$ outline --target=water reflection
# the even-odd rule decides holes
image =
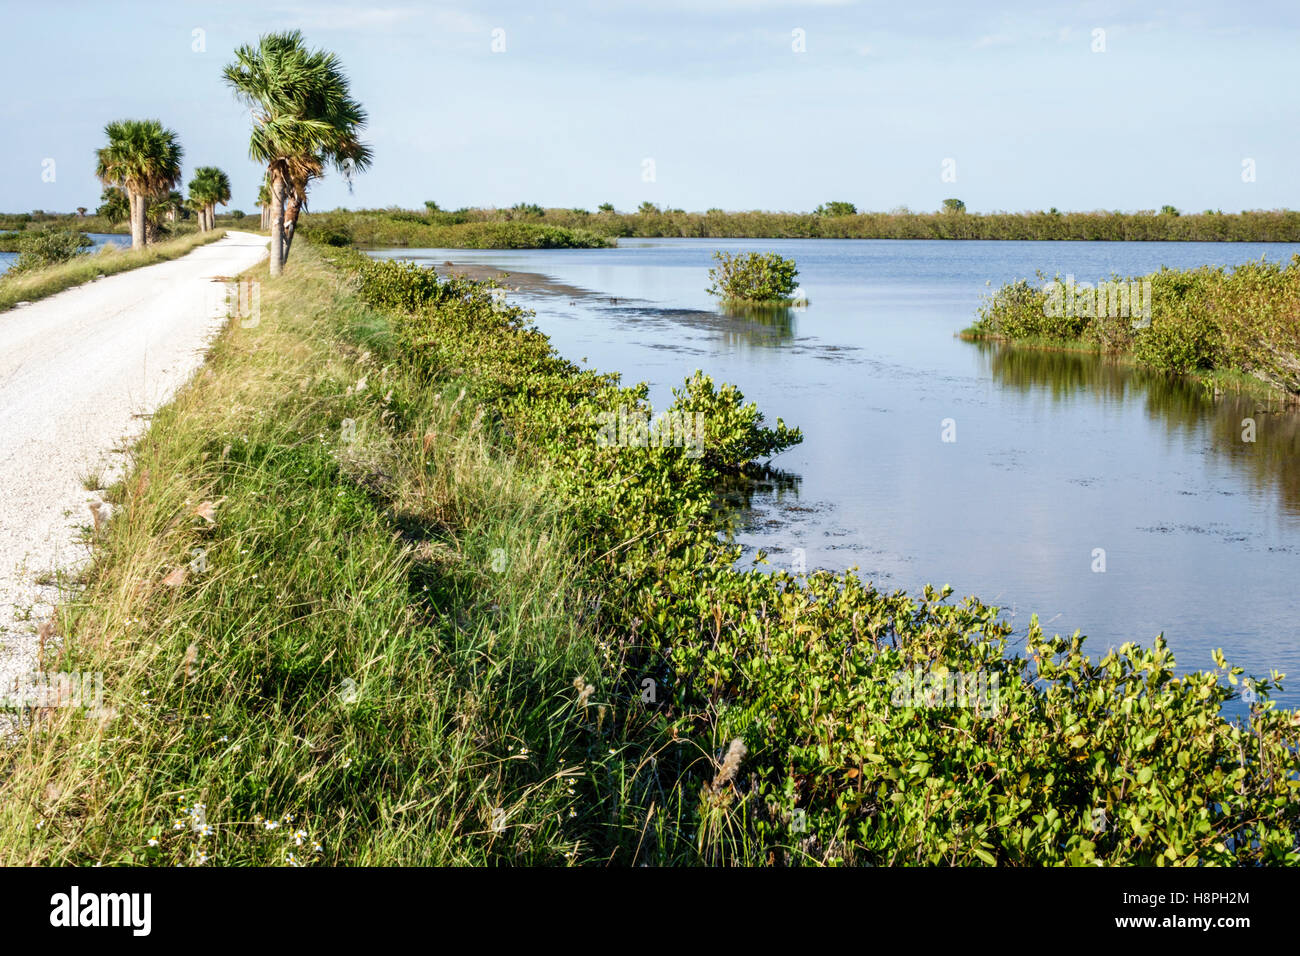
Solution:
[[[801,475],[768,465],[749,465],[741,473],[724,478],[714,501],[714,517],[722,531],[731,536],[760,527],[760,513],[754,508],[756,500],[762,500],[764,507],[798,501]]]
[[[750,345],[764,347],[778,347],[793,341],[796,337],[795,314],[798,310],[785,306],[768,306],[757,304],[722,303],[719,308],[720,315],[731,321],[724,325],[721,338],[727,346]]]
[[[1090,353],[1021,348],[995,343],[973,343],[980,352],[986,369],[999,384],[1023,392],[1038,390],[1061,402],[1084,395],[1099,403],[1140,402],[1149,417],[1170,432],[1191,439],[1207,439],[1207,451],[1249,477],[1257,490],[1274,492],[1286,513],[1300,518],[1300,471],[1291,466],[1300,458],[1300,413],[1282,403],[1227,392],[1215,397],[1204,384]]]

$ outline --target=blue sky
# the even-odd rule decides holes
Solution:
[[[252,212],[260,173],[247,157],[248,119],[219,78],[235,47],[271,30],[301,27],[310,43],[339,53],[369,114],[375,165],[349,192],[336,175],[314,186],[311,208],[417,205],[430,198],[447,207],[525,203],[593,208],[605,200],[627,210],[646,200],[672,207],[807,210],[828,199],[847,199],[863,209],[935,209],[948,195],[963,198],[971,210],[1181,208],[1191,210],[1296,207],[1300,170],[1300,5],[1279,3],[969,3],[740,0],[657,0],[650,2],[328,3],[6,3],[6,95],[0,103],[7,129],[18,133],[0,153],[0,210],[68,210],[99,201],[92,160],[107,120],[155,116],[180,133],[187,167],[216,164],[232,174],[236,206]],[[1255,182],[1242,182],[1246,159],[1254,160]],[[949,158],[956,181],[942,179]]]

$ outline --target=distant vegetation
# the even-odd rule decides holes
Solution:
[[[393,245],[422,246],[455,245],[455,234],[433,233],[429,228],[479,223],[519,223],[568,229],[612,239],[640,237],[900,239],[1085,240],[1300,242],[1300,212],[1286,210],[1227,213],[1173,214],[1166,212],[1080,212],[969,213],[961,199],[948,199],[940,212],[920,213],[902,209],[891,212],[857,212],[852,203],[840,201],[825,203],[812,213],[713,210],[691,213],[643,203],[636,212],[617,212],[606,202],[593,211],[569,208],[543,208],[530,202],[499,209],[471,208],[444,210],[432,199],[419,211],[396,208],[304,214],[304,222],[323,216],[332,228],[351,233],[357,245]]]
[[[599,248],[613,245],[613,240],[590,229],[558,226],[545,223],[542,216],[517,207],[491,219],[473,219],[453,213],[394,210],[352,212],[344,211],[303,214],[301,229],[326,245],[390,246],[447,248]]]
[[[901,208],[890,212],[858,212],[853,203],[838,200],[822,204],[813,212],[724,211],[688,212],[643,203],[637,212],[617,212],[611,203],[601,203],[594,212],[579,208],[545,208],[530,202],[503,208],[464,208],[448,211],[429,199],[421,209],[391,208],[301,213],[302,225],[332,230],[337,240],[364,246],[461,246],[473,241],[484,247],[505,247],[515,240],[530,248],[548,244],[598,246],[601,240],[642,237],[905,239],[1074,240],[1300,242],[1300,212],[1290,210],[1181,213],[1169,206],[1163,212],[1073,212],[969,213],[961,199],[945,199],[943,211],[924,213]],[[86,231],[120,231],[104,218],[36,213],[0,216],[0,230],[21,229],[28,221],[80,222]],[[574,237],[534,230],[439,232],[434,228],[473,224],[510,223],[576,231]],[[271,222],[269,193],[264,186],[258,202],[265,213],[227,222],[233,227],[266,230]]]
[[[1285,265],[1260,261],[1232,268],[1204,266],[1193,270],[1164,269],[1148,276],[1150,317],[1136,316],[1132,295],[1119,304],[1113,294],[1072,295],[1073,305],[1053,298],[1041,274],[1037,285],[1022,281],[1001,287],[989,298],[964,336],[1053,346],[1080,347],[1128,355],[1145,366],[1174,373],[1203,375],[1214,384],[1233,384],[1234,377],[1255,382],[1294,397],[1300,395],[1300,255]],[[1143,280],[1110,280],[1123,291],[1137,290]],[[1057,276],[1057,291],[1065,286]]]

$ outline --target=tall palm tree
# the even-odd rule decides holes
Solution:
[[[280,276],[300,210],[305,206],[309,182],[323,176],[328,166],[334,166],[348,178],[371,165],[371,149],[356,136],[366,123],[366,112],[350,94],[349,82],[336,55],[323,50],[308,51],[300,31],[263,35],[256,46],[245,45],[235,51],[235,61],[226,67],[223,75],[237,97],[251,108],[254,123],[250,144],[250,157],[266,165],[270,194],[271,242],[270,273]]]
[[[183,153],[175,132],[165,128],[158,120],[121,120],[108,123],[104,129],[109,144],[97,151],[96,175],[105,185],[121,187],[128,196],[133,249],[146,244],[146,213],[149,200],[166,196],[181,180],[180,163]]]
[[[195,169],[190,185],[190,200],[198,214],[200,230],[205,231],[212,229],[215,224],[215,205],[226,204],[231,200],[231,186],[229,178],[220,168],[205,166]]]

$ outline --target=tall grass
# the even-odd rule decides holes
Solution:
[[[96,252],[77,256],[65,262],[12,275],[0,275],[0,311],[11,308],[18,303],[35,301],[98,278],[181,257],[196,248],[224,237],[225,230],[215,230],[204,233],[191,233],[136,249],[119,249],[109,243]]]

